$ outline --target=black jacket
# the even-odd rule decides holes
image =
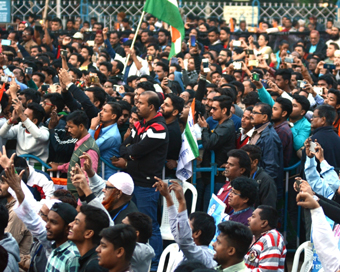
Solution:
[[[128,160],[127,171],[130,174],[134,181],[136,186],[147,187],[151,187],[156,181],[153,176],[162,177],[162,171],[166,161],[167,151],[168,151],[169,137],[168,130],[164,118],[160,112],[155,117],[146,123],[144,119],[141,121],[135,123],[130,135],[122,144],[120,148],[120,156]]]
[[[101,272],[105,272],[109,271],[109,270],[98,265],[98,256],[96,251],[96,247],[95,247],[90,250],[84,255],[79,258],[79,262],[80,266],[78,270],[78,272],[91,272],[96,271]]]
[[[251,177],[258,183],[259,187],[259,195],[258,199],[255,204],[255,208],[256,207],[260,205],[268,205],[274,207],[272,208],[276,208],[277,194],[277,190],[275,182],[272,177],[267,174],[261,167],[258,167],[254,177]]]
[[[326,56],[326,54],[327,46],[324,40],[322,39],[320,39],[317,45],[316,49],[313,54],[322,54],[325,58]],[[309,53],[310,47],[312,46],[310,42],[308,42],[306,46],[306,48],[305,52]]]
[[[209,128],[204,128],[202,132],[202,143],[204,148],[203,159],[201,166],[204,167],[209,167],[211,160],[211,150],[214,150],[215,154],[215,161],[218,168],[224,163],[226,163],[228,158],[227,154],[230,150],[235,148],[235,130],[233,121],[230,119],[226,119],[222,124],[218,124],[212,133]],[[218,175],[215,180],[215,182],[225,182],[225,177],[221,175]],[[210,181],[210,173],[206,173],[202,172],[202,177],[209,178]]]

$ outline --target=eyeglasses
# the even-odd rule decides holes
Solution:
[[[105,85],[102,87],[107,88],[111,88],[113,87],[109,85]]]
[[[112,186],[110,186],[106,185],[105,188],[107,190],[112,189],[116,189],[116,187]]]
[[[230,193],[234,195],[240,196],[242,195],[237,193],[233,190],[231,190]]]
[[[255,115],[258,114],[262,114],[264,113],[252,111],[251,113]]]
[[[47,105],[48,106],[53,106],[53,104],[45,102],[46,101],[42,101],[41,104],[43,106]]]

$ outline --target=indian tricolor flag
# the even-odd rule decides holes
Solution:
[[[147,0],[144,6],[144,11],[154,16],[160,20],[170,25],[171,27],[171,39],[172,43],[171,50],[169,56],[169,60],[173,56],[181,52],[181,43],[185,36],[184,24],[179,11],[177,1],[175,0]]]
[[[196,136],[194,130],[194,121],[193,117],[195,112],[195,100],[194,98],[189,111],[187,122],[185,129],[182,134],[182,144],[179,156],[177,168],[176,173],[177,178],[183,181],[189,179],[192,175],[192,161],[199,156],[199,151]]]

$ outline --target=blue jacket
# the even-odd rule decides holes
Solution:
[[[260,147],[262,151],[262,159],[259,165],[261,167],[274,179],[277,187],[278,199],[283,198],[283,187],[284,189],[283,182],[283,154],[282,145],[281,141],[274,128],[271,122],[261,133],[260,137],[256,143],[256,145]]]

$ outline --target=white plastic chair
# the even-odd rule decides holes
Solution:
[[[169,260],[166,268],[166,272],[170,272],[173,271],[177,262],[175,261],[178,259],[180,252],[177,243],[172,243],[165,248],[161,255],[158,266],[157,271],[158,272],[163,272],[166,257],[169,253]]]
[[[304,251],[304,260],[300,270],[300,272],[307,272],[311,270],[313,263],[313,252],[312,245],[310,241],[307,241],[305,242],[299,246],[295,253],[293,263],[291,272],[297,272],[298,270],[300,256],[302,251]]]
[[[160,229],[163,241],[164,240],[174,240],[174,238],[171,232],[169,222],[167,204],[165,198],[163,198],[163,210],[161,224]],[[174,180],[176,181],[183,186],[184,195],[187,190],[190,190],[192,194],[191,213],[195,212],[197,200],[197,191],[196,189],[191,183],[187,182],[183,182],[179,180]],[[170,192],[175,206],[177,210],[179,206],[179,205],[174,192]],[[170,179],[166,180],[163,181],[169,183]]]

